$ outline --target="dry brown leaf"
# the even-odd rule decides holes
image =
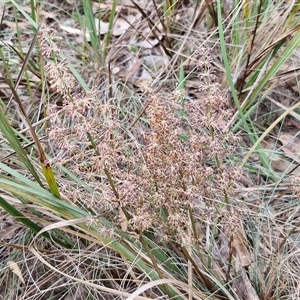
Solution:
[[[152,78],[149,72],[143,67],[141,62],[136,56],[136,54],[132,53],[126,44],[124,44],[111,50],[107,59],[107,60],[111,61],[110,62],[112,73],[123,79],[126,83],[127,82],[134,84],[139,80],[146,80],[152,82]]]
[[[136,77],[138,76],[134,76],[138,71],[141,66],[141,64],[140,60],[134,58],[132,61],[132,64],[129,70],[128,71],[126,78],[127,79],[128,79],[132,78],[131,82],[133,82],[137,80]]]
[[[73,27],[67,26],[65,26],[61,24],[59,24],[59,26],[60,28],[68,33],[76,35],[83,35],[83,31],[79,29]],[[89,35],[88,36],[89,38]]]
[[[271,165],[274,170],[284,173],[287,173],[294,169],[296,166],[296,164],[291,163],[283,158],[282,159],[274,161],[272,161]],[[300,170],[296,169],[295,169],[293,173],[294,174],[299,174]]]
[[[3,21],[3,25],[4,24],[10,28],[14,30],[18,29],[16,28],[23,29],[29,26],[29,22],[23,21],[25,22],[17,22],[19,23],[14,22],[6,21],[7,20]]]
[[[131,15],[129,15],[125,18],[127,19],[122,18],[118,18],[115,22],[112,35],[117,36],[125,34],[125,31],[126,33],[140,17],[140,15],[135,16]]]
[[[240,219],[240,226],[235,226],[234,232],[231,233],[227,231],[219,233],[219,241],[218,246],[215,247],[214,251],[220,258],[220,262],[223,261],[224,263],[219,266],[226,274],[228,266],[228,260],[232,257],[230,262],[232,266],[230,270],[229,276],[232,286],[232,290],[235,294],[236,299],[247,300],[259,300],[255,290],[252,285],[246,273],[245,267],[251,266],[252,261],[252,257],[247,245],[246,235],[243,228],[242,222]],[[228,236],[228,234],[233,236]]]
[[[284,145],[280,148],[286,155],[288,157],[298,164],[300,163],[300,157],[299,159],[300,151],[300,139],[298,136],[299,131],[296,129],[294,129],[287,132],[282,131],[279,135],[279,139],[282,143]],[[282,171],[288,172],[293,169],[296,165],[295,164],[288,161],[287,160],[285,164],[287,168]],[[296,168],[294,171],[294,174],[299,174],[300,170]]]
[[[241,270],[241,272],[237,275],[239,276],[234,277],[232,281],[233,289],[240,299],[247,300],[259,300],[259,298],[248,277],[245,271],[246,270]]]
[[[159,44],[160,40],[162,40],[163,36],[161,35],[157,29],[158,29],[159,29],[162,33],[163,29],[159,23],[156,27],[157,28],[152,30],[148,27],[142,30],[142,34],[141,36],[136,44],[138,47],[146,49],[150,49],[154,47]],[[154,34],[154,30],[155,30],[155,33],[157,34]]]
[[[142,89],[143,90],[147,90],[145,91],[149,90],[150,86],[151,86],[152,80],[144,79],[139,79],[133,84],[136,86]]]
[[[139,17],[140,16],[132,16],[132,15],[125,19],[121,18],[116,19],[113,29],[112,34],[114,36],[119,36],[125,34],[131,27]],[[90,35],[88,32],[84,32],[80,29],[75,28],[70,26],[66,26],[61,24],[59,24],[60,28],[69,33],[81,36],[85,36],[86,40],[90,42]],[[107,34],[109,30],[109,23],[96,18],[95,20],[96,32],[99,34]]]
[[[127,22],[123,19],[122,18],[118,18],[115,22],[112,33],[115,36],[119,36],[124,34],[131,26],[129,22]]]
[[[25,281],[23,277],[20,269],[17,264],[13,261],[7,261],[7,265],[13,273],[17,275],[23,284],[25,285]]]
[[[42,20],[48,19],[52,19],[54,20],[56,19],[56,15],[54,13],[46,11],[47,10],[39,10],[39,15]],[[23,10],[29,14],[31,14],[31,10],[30,6],[22,6]]]
[[[147,55],[143,57],[143,61],[146,66],[152,68],[158,69],[162,67],[167,65],[167,60],[161,55]]]
[[[126,19],[122,18],[117,18],[115,21],[113,28],[112,35],[115,36],[119,36],[125,34],[140,17],[141,16],[137,16],[129,15]],[[103,21],[99,19],[95,19],[96,30],[101,34],[105,34],[108,33],[109,27],[109,23]]]
[[[239,260],[240,265],[244,267],[247,266],[247,267],[252,263],[252,259],[249,251],[246,245],[245,236],[241,231],[240,229],[237,229],[237,233],[234,233],[233,238],[233,248],[234,254]]]
[[[128,222],[124,213],[121,207],[120,206],[118,207],[119,217],[122,221],[123,220],[121,223],[121,230],[125,232],[127,232],[128,226]]]
[[[157,45],[159,44],[159,40],[153,37],[149,37],[146,39],[140,39],[136,44],[138,47],[146,49],[151,49]]]
[[[95,21],[96,31],[101,34],[106,34],[108,31],[109,27],[109,23],[96,18]]]
[[[298,136],[299,131],[297,130],[291,130],[289,131],[282,131],[279,135],[279,140],[282,142],[283,146],[284,147],[289,150],[289,152],[293,154],[295,156],[299,155],[300,151],[300,139]]]
[[[148,71],[144,68],[142,68],[142,71],[140,75],[137,71],[134,75],[131,80],[131,83],[135,84],[138,80],[143,80],[144,82],[149,81],[147,82],[152,82],[152,78]]]
[[[292,119],[291,118],[290,123],[291,125],[298,129],[300,129],[300,123]]]
[[[271,161],[271,165],[274,170],[284,173],[284,172],[288,172],[293,169],[296,165],[278,153],[278,144],[275,140],[271,139],[267,139],[262,142],[263,147],[267,150],[270,150],[268,155],[268,159]],[[292,136],[290,134],[286,134],[282,132],[279,136],[279,140],[284,144],[281,148],[281,149],[286,155],[287,156],[293,159],[297,162],[300,161],[291,150],[290,151],[288,147],[286,147],[287,142],[291,139]],[[293,174],[300,172],[296,169]],[[280,137],[282,133],[282,140]]]
[[[233,250],[233,254],[235,258],[235,269],[237,276],[233,278],[233,283],[234,289],[241,299],[248,300],[260,300],[248,277],[244,268],[250,266],[253,260],[247,246],[246,236],[243,227],[241,223],[241,227],[237,228],[233,235],[232,246]]]

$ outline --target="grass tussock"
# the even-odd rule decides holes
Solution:
[[[206,1],[158,2],[114,1],[108,3],[84,1],[72,7],[68,3],[56,5],[30,2],[30,7],[11,0],[7,12],[17,25],[12,47],[3,33],[0,51],[0,72],[3,84],[0,115],[1,147],[0,200],[1,210],[0,255],[3,262],[0,271],[0,296],[4,299],[238,299],[244,300],[299,299],[299,185],[297,139],[298,104],[295,100],[298,67],[294,65],[299,43],[299,4],[273,3],[234,3],[230,1]],[[19,18],[29,23],[35,34],[33,39],[29,39]],[[288,95],[288,99],[282,99],[279,95]],[[2,17],[3,25],[8,20]]]
[[[233,141],[233,135],[222,130],[222,124],[228,120],[231,114],[226,101],[217,83],[213,82],[214,77],[208,51],[201,49],[196,54],[199,61],[199,84],[203,95],[201,99],[186,101],[181,93],[176,91],[166,96],[148,91],[144,92],[146,122],[138,120],[131,129],[119,117],[113,102],[103,103],[99,92],[95,90],[84,93],[71,94],[68,86],[64,85],[64,79],[72,76],[61,67],[61,63],[44,67],[54,84],[53,88],[60,92],[63,99],[63,106],[51,105],[49,109],[50,120],[49,139],[56,154],[56,163],[61,163],[84,181],[97,186],[98,196],[88,205],[98,212],[107,206],[113,209],[121,208],[129,219],[125,220],[133,231],[141,232],[154,226],[164,231],[163,235],[173,232],[184,239],[187,224],[189,224],[189,211],[195,204],[212,207],[211,199],[220,198],[220,206],[225,195],[231,194],[235,181],[235,171],[232,166],[224,164],[228,151],[232,150],[229,140]],[[118,220],[122,224],[122,218]],[[124,117],[128,123],[128,118]]]

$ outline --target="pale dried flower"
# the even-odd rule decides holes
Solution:
[[[196,209],[199,217],[205,216],[200,211],[217,211],[212,208],[223,200],[224,196],[230,196],[234,186],[236,170],[224,163],[229,152],[235,151],[231,142],[232,136],[223,130],[222,124],[228,120],[232,112],[228,108],[225,98],[215,80],[209,56],[199,53],[201,59],[208,58],[201,68],[200,85],[203,92],[202,98],[183,102],[175,91],[167,96],[147,91],[147,108],[145,114],[149,123],[135,129],[139,139],[128,138],[127,133],[117,115],[115,105],[111,102],[103,103],[97,90],[83,93],[71,93],[73,86],[56,84],[56,89],[65,94],[70,93],[64,99],[63,108],[58,108],[54,105],[50,105],[49,112],[52,116],[49,137],[55,150],[57,159],[88,184],[97,187],[99,198],[94,197],[91,205],[96,211],[102,207],[104,202],[113,210],[122,206],[132,217],[128,221],[129,230],[140,232],[152,228],[159,232],[162,237],[175,237],[179,243],[193,239],[188,237],[189,209]],[[61,65],[61,72],[67,74],[66,65]],[[119,216],[117,223],[121,224],[124,220]],[[59,76],[60,72],[52,72],[52,76]],[[139,145],[136,140],[143,141]]]
[[[63,95],[67,95],[74,88],[76,84],[76,81],[73,75],[71,74],[67,64],[67,60],[62,60],[59,64],[54,64],[50,63],[46,64],[44,69],[47,75],[47,78],[49,82],[50,86],[52,90]]]
[[[39,44],[41,54],[44,58],[49,59],[51,58],[51,54],[58,55],[56,54],[61,54],[62,52],[59,46],[62,39],[61,37],[57,35],[55,30],[50,26],[46,26],[45,24],[42,24],[40,29],[38,33],[38,39],[40,43]]]

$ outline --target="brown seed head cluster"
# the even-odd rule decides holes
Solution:
[[[199,58],[199,77],[200,87],[203,96],[199,99],[181,101],[175,92],[166,96],[150,92],[145,93],[147,104],[145,115],[147,123],[139,121],[134,129],[129,129],[117,116],[115,105],[109,101],[104,102],[97,91],[78,93],[72,92],[72,81],[57,83],[62,78],[68,78],[68,71],[64,61],[56,65],[53,71],[49,65],[47,72],[51,78],[61,78],[55,82],[50,80],[50,84],[63,96],[64,102],[62,108],[52,104],[48,107],[51,115],[51,127],[49,131],[49,139],[55,152],[56,162],[59,162],[99,192],[92,200],[93,209],[101,211],[103,205],[108,203],[118,222],[124,221],[118,212],[121,207],[130,215],[128,222],[129,229],[139,232],[152,228],[164,237],[175,236],[178,242],[185,242],[189,224],[189,213],[195,206],[212,207],[223,200],[225,191],[229,196],[235,181],[235,170],[225,163],[226,158],[234,149],[231,141],[235,139],[222,128],[230,116],[225,98],[215,80],[209,54],[201,48],[197,54]]]
[[[76,81],[73,75],[71,74],[66,60],[64,59],[58,62],[57,59],[62,53],[59,46],[61,39],[56,37],[53,28],[42,25],[42,26],[38,34],[39,45],[41,54],[46,60],[47,62],[44,68],[45,73],[51,89],[56,92],[64,96],[68,95],[75,85]],[[51,63],[51,56],[52,54],[55,61]]]

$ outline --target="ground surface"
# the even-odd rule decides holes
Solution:
[[[246,19],[248,13],[245,7],[239,7],[239,43],[235,30],[233,3],[225,0],[221,13],[231,73],[245,113],[249,112],[249,130],[240,122],[238,128],[233,127],[243,118],[237,115],[238,107],[230,90],[221,39],[218,33],[217,5],[208,0],[204,3],[189,1],[170,2],[128,1],[110,2],[92,2],[89,10],[79,1],[45,1],[36,6],[36,22],[42,24],[36,48],[32,51],[30,63],[16,90],[28,115],[52,161],[63,199],[95,214],[102,214],[104,209],[113,210],[117,219],[124,215],[116,203],[108,205],[97,202],[100,194],[108,199],[115,196],[103,183],[109,181],[96,169],[101,157],[91,155],[94,150],[78,137],[68,145],[60,146],[60,135],[52,130],[55,126],[61,129],[68,123],[71,129],[70,137],[80,126],[85,126],[83,131],[96,132],[98,136],[105,136],[104,130],[97,127],[100,120],[111,133],[126,128],[126,145],[137,157],[147,159],[144,149],[153,150],[161,141],[148,148],[154,126],[150,121],[166,115],[157,132],[172,145],[172,132],[159,131],[166,124],[172,126],[173,99],[182,99],[188,103],[197,103],[197,115],[203,114],[215,130],[215,139],[227,128],[228,137],[219,140],[237,139],[236,149],[215,143],[210,149],[212,154],[218,153],[225,162],[221,173],[216,172],[214,187],[205,188],[207,202],[197,199],[196,220],[200,219],[199,247],[211,251],[202,261],[196,253],[188,255],[175,243],[184,244],[185,228],[177,241],[169,242],[164,249],[163,235],[152,239],[162,247],[169,257],[177,256],[177,264],[187,265],[192,261],[212,268],[217,279],[207,283],[194,265],[194,299],[202,299],[209,294],[214,299],[299,299],[299,203],[299,113],[296,108],[289,112],[289,108],[297,105],[299,96],[298,73],[299,51],[297,47],[260,90],[252,102],[248,102],[284,50],[268,58],[268,49],[288,46],[299,29],[290,26],[290,16],[297,17],[297,6],[283,2],[279,5],[270,4],[264,11],[267,21],[260,19],[261,26],[255,27],[255,12]],[[0,258],[1,262],[0,297],[7,299],[125,299],[118,291],[132,292],[150,280],[142,271],[131,268],[120,252],[101,246],[94,241],[86,243],[72,232],[68,232],[76,242],[76,251],[62,250],[42,237],[34,246],[52,263],[53,270],[28,249],[34,235],[1,209]],[[15,130],[24,132],[23,146],[29,145],[28,155],[38,156],[31,146],[31,137],[24,115],[15,101],[10,101],[12,90],[4,79],[9,73],[12,82],[16,82],[25,56],[29,51],[35,30],[24,12],[32,16],[31,3],[23,2],[20,8],[12,3],[1,5],[2,15],[1,30],[0,95],[7,118]],[[113,178],[122,182],[123,199],[134,215],[142,214],[129,203],[138,191],[149,187],[144,183],[134,190],[131,185],[133,177],[124,177],[126,167],[137,164],[137,160],[124,163],[118,142],[113,153],[121,159],[116,164],[122,172]],[[37,203],[27,202],[26,209],[22,205],[22,197],[0,186],[5,199],[31,216],[29,211],[36,209],[44,215],[45,219],[33,214],[36,222],[44,226],[68,219],[65,215],[61,220],[52,210],[39,210]],[[86,122],[76,115],[59,117],[66,100],[66,86],[79,105],[73,108],[90,106],[83,114]],[[1,158],[4,163],[31,178],[11,155],[6,136],[2,135],[3,144]],[[200,175],[210,182],[212,159],[207,153],[180,149],[186,166],[189,154],[195,160],[194,153],[210,157]],[[129,224],[118,221],[118,228],[135,235],[139,224],[143,230],[148,225],[137,217]],[[221,193],[231,196],[231,213],[208,206],[213,202],[222,203]],[[93,189],[93,197],[78,181],[70,182],[60,165],[64,166]],[[209,132],[202,120],[190,118],[199,127],[193,132],[198,141]],[[152,299],[163,299],[163,291],[154,287],[143,296]],[[210,113],[205,110],[207,103],[203,94],[220,98],[219,107],[212,101]],[[167,177],[175,171],[170,168],[164,170],[163,182],[169,183]],[[190,125],[184,120],[181,137],[183,141]],[[163,148],[163,161],[174,154],[168,148]],[[106,150],[103,145],[102,158],[105,164],[114,163],[110,156],[103,158]],[[262,137],[260,147],[254,148],[252,137]],[[111,124],[100,114],[104,112],[113,116]],[[186,284],[187,274],[182,273],[177,279]],[[55,64],[59,74],[54,74],[48,63]],[[253,45],[248,41],[255,28],[256,33]],[[159,168],[148,159],[148,169]],[[228,169],[239,173],[237,177],[227,174]],[[95,32],[91,31],[88,20],[93,20]],[[196,108],[187,104],[186,108],[192,114]],[[226,269],[228,256],[234,267]],[[98,102],[87,102],[88,95],[93,100],[96,94]],[[276,28],[276,21],[283,28],[287,26],[290,31]],[[46,53],[51,50],[57,55],[55,59]],[[70,105],[64,108],[67,113],[72,114]],[[203,261],[218,257],[212,264]],[[89,93],[83,91],[86,86],[93,90]],[[86,155],[74,155],[78,149]],[[217,227],[220,233],[210,236]],[[67,61],[74,71],[65,71],[68,67]],[[106,217],[110,221],[115,219],[108,213]],[[94,280],[102,289],[92,286]],[[254,10],[259,8],[255,5],[247,3]],[[164,101],[169,103],[165,108],[160,104]],[[244,68],[248,58],[248,72]],[[152,100],[157,104],[147,107]],[[229,152],[222,157],[225,147]],[[150,178],[154,173],[145,173]],[[94,124],[96,114],[100,116]],[[163,278],[174,278],[164,274]],[[104,271],[98,268],[102,263]],[[156,179],[162,174],[155,173]]]

